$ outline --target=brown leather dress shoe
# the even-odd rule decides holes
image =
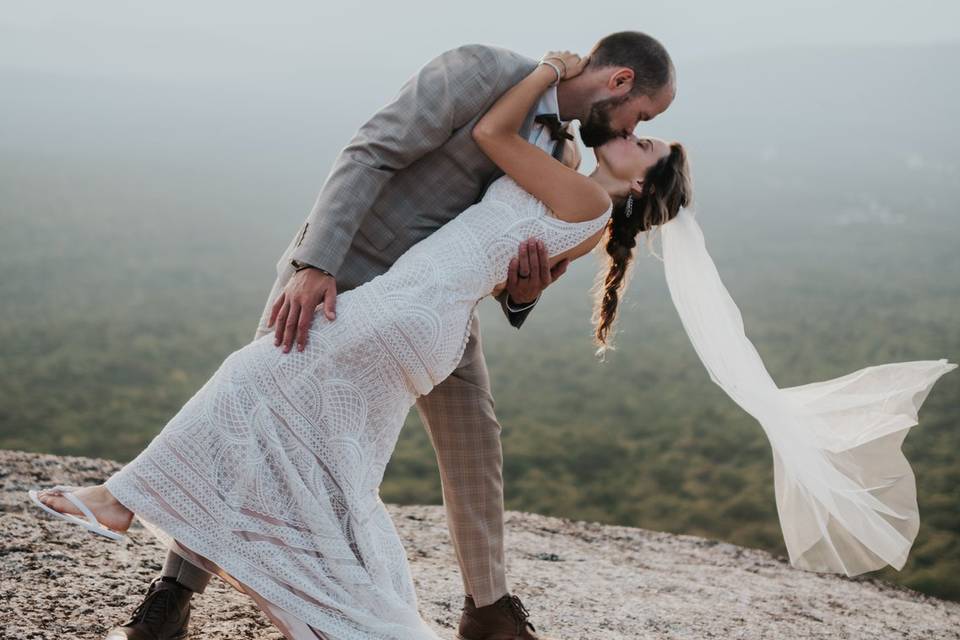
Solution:
[[[187,638],[190,614],[192,607],[189,601],[194,592],[169,577],[165,578],[157,576],[149,585],[145,599],[135,609],[131,618],[120,626],[110,630],[104,640],[183,640]]]
[[[466,596],[458,629],[457,640],[552,640],[537,634],[532,624],[527,619],[529,615],[518,596],[507,594],[492,604],[484,607],[476,607],[471,596]]]

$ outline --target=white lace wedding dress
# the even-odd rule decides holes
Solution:
[[[370,640],[436,637],[420,617],[404,549],[379,494],[379,485],[410,406],[456,369],[469,337],[469,325],[474,308],[504,277],[520,241],[533,235],[543,240],[551,257],[579,244],[604,227],[611,212],[580,224],[561,221],[506,175],[493,182],[483,199],[406,252],[386,273],[338,297],[336,321],[316,313],[305,350],[283,353],[269,333],[232,353],[139,455],[105,482],[110,492],[168,545],[181,545],[211,561],[255,593],[257,602],[301,622],[302,637]]]

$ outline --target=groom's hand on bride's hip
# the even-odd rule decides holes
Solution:
[[[537,299],[545,288],[561,276],[566,270],[570,260],[565,259],[557,263],[553,268],[549,268],[549,258],[544,242],[535,238],[529,238],[520,243],[517,257],[511,260],[508,271],[507,288],[510,300],[518,304],[527,304]]]
[[[273,305],[268,327],[273,327],[275,322],[275,346],[283,345],[283,351],[288,353],[295,339],[301,352],[305,347],[308,333],[318,306],[323,302],[323,311],[328,320],[333,321],[336,316],[335,312],[337,291],[335,279],[330,275],[316,268],[305,268],[293,273],[283,291]]]

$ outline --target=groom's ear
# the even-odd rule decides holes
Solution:
[[[634,71],[628,67],[618,67],[608,76],[606,88],[614,95],[624,95],[629,94],[632,89],[635,77]]]

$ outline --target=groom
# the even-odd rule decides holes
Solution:
[[[503,173],[478,149],[470,134],[475,123],[505,91],[529,74],[538,61],[504,49],[483,45],[464,45],[433,58],[403,85],[395,98],[367,121],[338,156],[309,216],[297,231],[277,265],[277,277],[260,320],[255,339],[272,332],[284,351],[303,348],[316,308],[335,321],[336,296],[382,274],[407,249],[479,200],[489,184]],[[436,452],[449,528],[466,593],[457,635],[463,640],[534,640],[539,638],[520,599],[508,591],[504,567],[502,454],[500,432],[481,345],[478,316],[474,313],[468,345],[454,374],[417,400],[417,408]],[[580,158],[566,125],[579,119],[582,143],[591,147],[633,131],[638,122],[652,119],[669,107],[675,94],[675,74],[669,55],[659,42],[644,34],[630,31],[611,34],[594,45],[584,72],[547,90],[525,121],[519,134],[560,160],[576,167]],[[107,640],[166,640],[186,638],[191,594],[203,592],[211,575],[169,551],[160,577],[150,583],[145,599],[127,622],[111,631]],[[566,261],[548,270],[546,248],[532,240],[522,242],[509,270],[507,288],[497,298],[510,325],[519,328],[547,286],[565,271]]]

